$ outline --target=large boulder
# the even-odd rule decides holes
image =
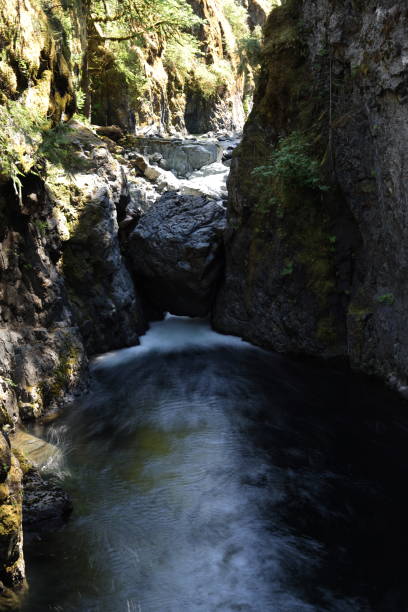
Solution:
[[[180,181],[180,192],[187,195],[200,195],[207,196],[214,199],[226,199],[228,194],[226,183],[229,172],[229,168],[222,163],[216,162],[200,169],[191,174],[187,180]]]
[[[219,202],[203,197],[180,195],[170,191],[164,195],[149,209],[129,237],[128,249],[134,272],[145,296],[154,306],[163,312],[167,311],[177,315],[204,316],[209,312],[223,265],[223,235],[226,223],[225,209]]]

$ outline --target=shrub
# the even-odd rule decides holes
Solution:
[[[270,157],[269,163],[255,168],[252,173],[254,176],[262,178],[275,178],[280,179],[283,183],[288,185],[293,184],[300,186],[323,191],[327,191],[330,188],[322,183],[320,175],[320,165],[317,159],[313,156],[311,144],[308,140],[305,135],[300,132],[292,132],[289,136],[280,139],[277,147]]]
[[[183,84],[188,80],[190,73],[195,70],[196,66],[202,64],[201,53],[199,47],[198,39],[184,32],[179,40],[172,40],[167,43],[163,57],[163,61],[168,71],[176,73]]]
[[[0,106],[0,175],[3,180],[11,179],[17,194],[21,194],[21,185],[20,176],[29,170],[35,163],[39,145],[41,141],[41,133],[45,126],[44,121],[39,119],[19,101],[8,101],[2,106]]]
[[[253,31],[249,33],[245,36],[239,39],[237,44],[240,61],[239,72],[244,72],[248,64],[252,69],[256,69],[259,67],[261,60],[262,36],[262,30],[260,26],[256,26]]]
[[[192,73],[192,77],[191,86],[199,91],[207,98],[216,94],[219,88],[231,85],[233,81],[233,71],[230,63],[228,60],[220,59],[213,64],[207,65],[203,62],[197,62]]]

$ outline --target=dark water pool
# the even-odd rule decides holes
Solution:
[[[324,368],[291,362],[211,332],[204,322],[172,318],[154,325],[141,346],[98,360],[91,395],[49,433],[59,437],[66,453],[65,485],[72,495],[76,511],[62,531],[30,542],[27,552],[28,574],[32,590],[24,611],[139,612],[369,612],[400,612],[408,610],[407,556],[408,552],[408,407],[379,384]]]

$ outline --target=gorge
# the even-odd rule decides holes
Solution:
[[[0,605],[3,610],[206,611],[404,611],[408,604],[404,575],[406,497],[402,485],[407,469],[408,338],[406,324],[406,170],[408,9],[393,0],[284,0],[280,2],[224,0],[98,1],[0,0]]]

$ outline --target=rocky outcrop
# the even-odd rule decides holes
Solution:
[[[45,406],[50,406],[61,401],[81,383],[86,363],[82,340],[68,303],[68,298],[58,264],[61,254],[61,241],[54,222],[52,202],[42,181],[37,176],[28,178],[24,183],[21,204],[9,184],[0,194],[0,208],[2,219],[0,239],[0,344],[2,424],[13,423],[20,418],[34,418],[41,415]]]
[[[223,265],[222,246],[222,239],[225,226],[225,209],[217,202],[203,197],[183,196],[171,192],[161,197],[146,213],[129,237],[128,250],[135,276],[145,295],[159,312],[170,312],[177,315],[204,316],[209,312]]]
[[[127,182],[123,168],[110,152],[107,144],[94,135],[91,130],[72,121],[66,145],[73,148],[73,159],[78,165],[74,174],[68,175],[62,170],[51,175],[48,184],[54,203],[54,212],[58,229],[63,238],[62,253],[62,269],[70,300],[70,304],[81,333],[88,355],[138,343],[138,335],[144,331],[146,326],[140,302],[120,251],[118,232],[117,209],[128,199]]]
[[[66,398],[82,380],[86,363],[85,355],[135,343],[145,324],[138,298],[120,251],[116,208],[122,198],[127,199],[127,185],[121,167],[108,150],[104,141],[99,139],[88,129],[75,122],[68,127],[64,142],[65,166],[48,162],[46,182],[34,175],[24,180],[21,202],[10,185],[5,186],[0,196],[0,208],[3,222],[0,237],[0,266],[1,274],[0,297],[2,330],[0,348],[4,419],[35,418],[41,415],[45,407],[55,406]]]
[[[12,452],[8,440],[0,433],[0,557],[1,561],[0,570],[0,610],[14,610],[18,608],[19,598],[24,592],[26,588],[24,559],[22,553],[23,542],[22,519],[22,499],[23,495],[22,478],[23,474],[18,460]]]
[[[15,190],[11,181],[2,184],[0,192],[0,428],[11,429],[19,420],[38,418],[46,411],[59,409],[86,387],[87,354],[130,345],[138,342],[138,335],[145,327],[144,318],[134,286],[120,251],[116,206],[128,198],[127,183],[120,165],[107,148],[113,146],[100,139],[89,129],[74,122],[63,129],[63,148],[57,145],[51,160],[43,160],[42,179],[38,173],[21,177],[21,193]],[[6,511],[4,545],[0,552],[0,579],[6,587],[24,584],[24,565],[21,548],[21,475],[17,464],[11,464],[11,485],[19,493],[12,493],[13,509],[8,508],[7,495],[0,500],[0,524],[2,513]],[[43,516],[45,523],[53,513],[52,500],[65,507],[64,494],[35,476],[25,481],[31,492],[30,513]],[[35,490],[39,496],[35,503]]]
[[[291,0],[273,11],[267,23],[263,65],[254,105],[242,142],[231,169],[226,279],[217,301],[215,322],[218,329],[239,334],[252,341],[278,350],[348,358],[353,367],[382,377],[405,390],[408,361],[408,340],[404,314],[407,308],[405,269],[407,258],[405,231],[407,210],[405,193],[408,179],[404,161],[408,111],[406,89],[408,12],[401,4],[392,1],[357,3],[329,0]]]

